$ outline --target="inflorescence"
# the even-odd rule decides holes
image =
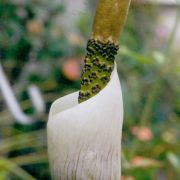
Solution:
[[[85,58],[85,64],[82,72],[81,81],[81,88],[79,94],[79,103],[84,101],[94,96],[95,95],[106,86],[110,79],[110,76],[114,66],[115,55],[116,55],[119,48],[119,46],[110,41],[106,42],[100,42],[99,40],[89,39],[87,45],[87,54]]]

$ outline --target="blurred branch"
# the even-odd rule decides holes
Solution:
[[[9,114],[8,110],[3,110],[5,111],[1,111],[1,121],[3,121],[7,123],[8,125],[9,120],[13,119],[11,118],[13,117]],[[52,102],[57,96],[53,93],[47,93],[47,94],[43,96],[43,98],[45,101],[46,102]],[[23,110],[26,110],[32,107],[30,102],[29,100],[25,100],[20,102],[20,106],[21,106]],[[41,116],[41,117],[43,120],[46,119],[44,116]]]
[[[4,140],[0,141],[0,152],[8,153],[8,151],[10,151],[21,148],[25,147],[34,146],[34,143],[32,142],[36,142],[38,140],[38,136],[45,137],[45,130],[40,130],[38,131],[33,131],[29,133],[25,133],[13,136],[9,138],[7,138]],[[42,138],[40,142],[42,145]],[[44,145],[46,144],[44,141]]]
[[[48,161],[47,156],[47,152],[43,151],[38,152],[40,153],[34,153],[26,155],[20,156],[18,156],[14,158],[10,158],[10,160],[14,163],[18,164],[19,166],[29,164],[45,163],[49,162]]]
[[[0,88],[3,95],[3,97],[9,109],[9,110],[16,121],[22,124],[28,124],[33,123],[33,117],[31,117],[23,112],[15,96],[13,91],[5,74],[3,68],[1,64],[0,65]],[[36,111],[36,117],[37,115],[41,115],[44,113],[45,105],[45,104],[40,91],[38,87],[34,85],[30,85],[28,89],[29,96],[32,103]]]
[[[144,106],[144,108],[141,115],[140,120],[140,126],[143,126],[147,124],[151,117],[152,109],[154,102],[157,97],[158,93],[159,95],[161,84],[161,80],[156,80],[155,84],[153,85],[152,90],[149,91],[152,92],[148,94],[146,102]]]
[[[9,160],[4,158],[0,157],[0,165],[1,169],[3,169],[7,170],[11,173],[12,173],[22,179],[34,180],[36,179],[21,168],[16,164]]]
[[[167,43],[166,50],[163,52],[165,53],[165,57],[169,57],[167,56],[171,53],[172,49],[172,45],[175,38],[175,36],[177,33],[178,27],[180,20],[180,9],[177,8],[177,10],[175,22],[171,32]],[[177,4],[179,4],[180,2],[179,0],[176,0]]]
[[[153,63],[152,59],[147,56],[143,55],[129,49],[127,49],[129,48],[125,46],[121,46],[118,52],[119,54],[120,55],[121,55],[131,58],[131,59],[136,61],[137,62],[141,64],[153,64]]]

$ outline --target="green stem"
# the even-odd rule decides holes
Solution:
[[[97,6],[96,14],[94,20],[92,34],[92,38],[95,39],[99,40],[103,42],[111,41],[115,43],[117,43],[121,31],[122,31],[127,15],[130,3],[130,0],[110,0],[112,1],[106,0],[99,0],[99,4]]]

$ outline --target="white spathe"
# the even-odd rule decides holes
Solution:
[[[59,99],[54,102],[51,108],[47,127],[48,137],[48,152],[51,171],[53,179],[62,180],[74,179],[75,180],[119,180],[121,175],[121,140],[123,117],[123,106],[121,89],[116,67],[116,65],[111,75],[111,78],[107,86],[96,95],[83,103],[78,104],[78,92],[73,93]]]

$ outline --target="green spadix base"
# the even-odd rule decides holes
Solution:
[[[85,58],[85,62],[82,74],[81,81],[81,86],[78,99],[79,103],[80,103],[94,96],[95,95],[105,87],[108,82],[109,82],[111,73],[113,69],[114,64],[115,56],[119,47],[119,46],[110,41],[104,42],[102,42],[98,40],[90,39],[87,44],[87,54]]]

